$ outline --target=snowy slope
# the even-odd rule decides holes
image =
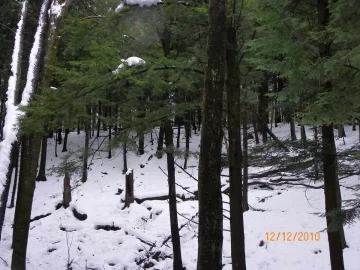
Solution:
[[[72,261],[73,269],[140,269],[135,261],[145,258],[151,249],[153,259],[147,260],[148,269],[172,269],[171,250],[171,238],[166,244],[162,244],[170,234],[168,207],[167,200],[146,201],[140,204],[134,203],[130,208],[122,210],[123,206],[124,193],[117,195],[119,188],[124,189],[125,175],[122,175],[122,153],[118,148],[110,161],[106,152],[99,152],[95,157],[89,173],[88,182],[73,190],[72,206],[67,209],[55,210],[55,206],[62,200],[62,177],[48,176],[48,182],[37,182],[33,207],[32,218],[50,213],[52,215],[31,222],[27,266],[29,270],[64,270],[68,261]],[[251,186],[249,193],[249,203],[252,208],[265,212],[252,210],[245,213],[245,225],[247,268],[253,270],[329,270],[330,264],[327,236],[323,230],[326,226],[325,219],[319,217],[313,213],[324,211],[324,198],[323,189],[309,189],[284,185],[270,190]],[[166,172],[166,158],[158,159],[154,156],[149,160],[150,155],[156,152],[156,141],[152,147],[149,136],[146,141],[145,155],[137,156],[129,152],[128,167],[134,169],[135,179],[135,197],[140,199],[155,196],[166,195],[168,191],[166,177],[158,167],[163,168]],[[179,226],[189,223],[180,230],[184,266],[189,270],[196,270],[197,242],[197,201],[178,199]],[[354,226],[344,228],[349,248],[343,250],[346,270],[358,270],[358,255],[360,251],[360,224],[358,221]],[[0,269],[10,269],[13,209],[8,209],[0,248],[2,257],[8,265],[0,260]],[[320,232],[320,240],[302,242],[266,241],[266,232],[298,232]],[[177,167],[176,182],[192,190],[197,190],[197,183]],[[230,248],[230,233],[224,230],[224,248],[223,257],[224,269],[231,269]],[[83,146],[83,137],[72,131],[69,136],[69,150],[75,150]],[[49,140],[48,155],[48,167],[58,164],[61,158],[54,158],[54,141]],[[353,132],[350,127],[346,129],[347,135],[345,148],[357,142],[358,131]],[[188,172],[197,177],[197,160],[193,158],[188,162]],[[272,130],[280,137],[287,136],[289,129],[287,125]],[[192,151],[198,151],[200,136],[192,134],[191,143]],[[356,175],[342,180],[344,187],[360,182]],[[72,211],[73,206],[79,213],[87,215],[87,220],[81,221],[75,218]],[[342,188],[343,199],[353,198],[353,190]],[[177,187],[177,194],[187,194],[184,190]],[[224,219],[224,228],[229,230],[229,222]],[[79,177],[74,177],[71,182],[73,187]],[[177,158],[178,164],[183,165],[183,158]],[[184,149],[185,141],[182,137],[181,149]],[[250,168],[251,174],[260,168]],[[336,142],[342,148],[342,139]],[[222,181],[225,185],[227,179],[223,177]],[[224,201],[228,201],[228,197],[224,195]],[[146,166],[140,169],[140,163]],[[258,179],[265,182],[270,179]],[[97,149],[97,141],[93,147]]]

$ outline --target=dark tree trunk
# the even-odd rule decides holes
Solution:
[[[246,270],[245,253],[245,241],[243,217],[242,169],[241,129],[240,118],[240,87],[239,66],[236,60],[237,50],[237,43],[236,30],[231,24],[227,29],[227,36],[228,46],[226,52],[227,73],[226,90],[227,96],[228,130],[229,152],[228,156],[229,164],[230,199],[230,221],[232,269],[235,270]]]
[[[46,168],[47,150],[47,136],[44,136],[42,137],[41,148],[40,165],[38,175],[36,179],[36,181],[47,181],[46,174]]]
[[[97,129],[97,137],[101,136],[100,135],[101,123],[100,117],[101,117],[102,104],[100,100],[98,103],[98,114]]]
[[[302,142],[306,142],[307,138],[306,137],[306,133],[305,126],[303,125],[301,125],[301,138]]]
[[[195,118],[195,111],[192,111],[191,116],[191,120],[192,128],[194,132],[194,134],[197,134],[197,128]]]
[[[176,194],[175,177],[175,172],[174,157],[173,153],[174,149],[173,140],[173,132],[171,124],[169,120],[165,120],[165,139],[167,159],[168,178],[169,196],[169,210],[170,216],[171,232],[173,248],[173,270],[182,270],[183,268],[182,264],[181,249],[179,231],[178,225],[177,210]]]
[[[143,133],[142,131],[138,133],[139,141],[138,151],[139,155],[143,155],[145,153],[144,148],[144,131]]]
[[[253,126],[255,139],[255,143],[258,144],[260,143],[258,134],[257,125],[255,120],[253,120]]]
[[[83,163],[82,174],[82,178],[81,180],[83,183],[87,181],[88,175],[88,159],[90,150],[89,147],[90,135],[89,137],[91,131],[90,122],[90,120],[86,119],[85,122],[85,143],[83,155]],[[90,116],[88,107],[87,110],[89,116]]]
[[[177,146],[175,147],[180,148],[180,144],[181,130],[181,126],[180,123],[177,127]]]
[[[339,138],[343,138],[346,137],[345,128],[344,130],[344,125],[339,125],[338,128],[338,136]]]
[[[339,199],[338,188],[337,162],[336,149],[334,138],[334,131],[332,125],[324,125],[322,128],[322,153],[323,165],[324,181],[325,203],[327,225],[328,229],[327,230],[330,254],[331,268],[333,270],[345,270],[344,265],[342,248],[341,233],[340,228],[329,228],[333,218],[328,214],[333,211],[339,210],[337,200]],[[317,6],[318,22],[320,30],[324,30],[328,24],[330,16],[329,9],[329,4],[328,0],[317,0]],[[331,43],[319,43],[319,54],[321,58],[326,59],[331,56]],[[324,92],[328,92],[332,91],[332,85],[330,81],[323,82],[322,87]]]
[[[4,190],[1,195],[0,200],[0,239],[1,241],[2,228],[4,223],[5,217],[6,209],[10,187],[13,172],[13,168],[16,166],[17,156],[17,151],[18,146],[16,141],[12,146],[10,156],[10,162],[6,176],[6,180],[4,186]],[[13,180],[16,182],[16,179]],[[15,182],[14,185],[16,185]]]
[[[243,113],[243,210],[244,212],[248,210],[249,210],[248,199],[248,165],[249,167],[248,160],[248,151],[247,122],[247,115],[246,108],[244,108]]]
[[[162,157],[162,153],[164,141],[164,129],[163,125],[161,125],[159,131],[158,141],[157,152],[157,157],[160,158]]]
[[[126,141],[127,139],[127,135],[124,139],[123,146],[123,174],[127,174],[126,173],[128,169],[127,164],[127,145]]]
[[[132,202],[133,204],[135,196],[134,195],[134,177],[133,170],[126,172],[125,181],[125,207],[129,207]]]
[[[67,171],[65,174],[64,180],[63,195],[63,204],[64,208],[70,207],[69,206],[72,199],[71,194],[71,192],[70,177]]]
[[[295,125],[294,117],[292,116],[291,115],[290,124],[290,129],[291,141],[295,141],[297,140],[296,136]]]
[[[266,75],[259,89],[259,101],[258,114],[259,118],[258,120],[260,132],[262,133],[263,143],[267,143],[267,134],[265,126],[267,126],[269,118],[268,109],[268,98],[266,95],[268,91],[268,80]]]
[[[223,223],[223,214],[222,199],[220,175],[221,171],[221,155],[223,134],[222,132],[223,95],[225,84],[225,74],[226,28],[226,0],[210,0],[209,5],[209,21],[207,49],[208,61],[205,74],[205,81],[203,99],[202,125],[201,132],[200,154],[198,176],[199,221],[198,246],[197,270],[217,270],[222,269]]]
[[[202,122],[201,118],[202,118],[201,112],[202,114],[201,109],[201,107],[199,107],[201,106],[197,107],[197,123],[198,131],[200,131],[201,123],[202,123],[201,120]]]
[[[56,132],[55,137],[55,157],[58,157],[57,150],[57,138],[58,134]]]
[[[186,118],[185,125],[185,137],[186,143],[185,141],[186,146],[185,153],[184,169],[187,169],[187,163],[189,155],[190,140],[191,128],[191,116],[190,112],[187,112],[186,115],[185,120]]]
[[[339,196],[338,191],[337,165],[336,156],[336,149],[334,139],[333,126],[332,125],[328,126],[322,126],[322,152],[324,180],[325,197],[325,201],[326,213],[328,214],[333,211],[338,210],[338,200]],[[328,232],[327,230],[329,244],[331,267],[332,270],[343,270],[344,266],[342,249],[341,232],[339,228],[334,229],[330,229],[330,225],[333,219],[330,215],[327,215],[326,220],[327,220]]]
[[[15,198],[17,187],[18,180],[19,162],[20,146],[16,141],[16,155],[15,168],[15,172],[13,188],[12,193],[11,200],[9,208],[13,208],[15,204]],[[0,235],[1,237],[1,232]]]
[[[314,130],[314,138],[315,144],[314,161],[314,176],[315,180],[319,180],[319,160],[320,158],[318,148],[319,150],[319,142],[318,133],[318,129],[315,125]]]
[[[79,136],[80,132],[80,120],[78,120],[77,123],[77,133]]]
[[[356,124],[353,124],[352,127],[352,131],[356,131]]]
[[[71,131],[67,128],[66,127],[65,132],[63,146],[62,152],[67,152],[67,148],[68,136],[70,132]]]
[[[62,131],[63,130],[59,129],[57,131],[57,141],[59,145],[62,144]]]
[[[18,192],[15,210],[15,215],[13,231],[13,249],[11,270],[26,270],[26,254],[30,221],[33,198],[35,187],[35,183],[41,140],[41,135],[37,134],[30,134],[32,135],[23,136],[21,146],[21,161]]]
[[[150,139],[151,145],[154,145],[153,134],[152,130],[151,129],[150,135],[151,139],[150,137],[151,141]]]

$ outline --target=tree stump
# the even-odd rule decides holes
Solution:
[[[134,200],[134,177],[133,170],[131,169],[126,172],[125,187],[126,185],[125,192],[125,207],[129,207],[132,202],[133,204]]]
[[[68,173],[66,171],[64,179],[63,201],[63,205],[65,209],[66,208],[69,207],[71,200],[71,192],[70,177]]]

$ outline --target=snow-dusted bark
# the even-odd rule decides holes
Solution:
[[[5,184],[6,180],[6,176],[10,162],[10,156],[12,145],[17,139],[18,126],[17,124],[18,120],[17,119],[19,115],[15,101],[17,86],[19,82],[20,58],[21,51],[25,17],[27,8],[27,0],[22,3],[21,15],[15,37],[14,51],[13,51],[11,67],[12,74],[9,79],[8,88],[6,95],[7,95],[5,123],[4,128],[4,139],[0,143],[0,195],[3,191],[3,188]]]

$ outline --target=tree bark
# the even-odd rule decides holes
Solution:
[[[134,193],[134,177],[133,170],[126,172],[125,181],[125,207],[129,207],[131,203],[133,203],[135,198]]]
[[[171,232],[173,248],[173,270],[182,270],[183,268],[182,263],[181,248],[179,232],[178,226],[177,209],[176,193],[175,176],[175,172],[174,157],[173,153],[174,149],[173,140],[173,132],[171,124],[169,120],[166,120],[164,125],[165,131],[165,139],[167,159],[168,178],[169,196],[169,208],[170,216]]]
[[[144,132],[142,131],[140,132],[138,132],[139,142],[138,151],[139,155],[143,155],[145,153],[144,148]]]
[[[157,151],[156,156],[157,154],[157,158],[161,158],[162,157],[162,153],[164,141],[164,129],[163,125],[161,125],[159,131],[158,142]]]
[[[228,46],[226,52],[227,73],[226,88],[227,98],[228,128],[229,154],[228,158],[229,162],[230,201],[230,217],[231,239],[232,270],[246,270],[245,253],[245,241],[243,217],[242,168],[241,130],[240,117],[241,108],[240,105],[240,86],[239,67],[237,61],[237,41],[236,30],[231,24],[227,29],[227,36]],[[262,117],[262,124],[264,120]]]
[[[87,181],[88,175],[88,159],[90,150],[89,147],[90,135],[89,137],[91,131],[90,122],[90,120],[86,119],[85,122],[85,143],[83,155],[83,163],[82,174],[82,178],[81,180],[83,183]],[[88,116],[92,115],[90,114],[89,113],[89,108],[87,108]]]
[[[244,212],[249,210],[248,199],[248,165],[249,167],[248,160],[248,152],[247,123],[247,117],[246,108],[244,108],[243,113],[243,210]]]
[[[329,228],[333,218],[329,214],[330,212],[338,210],[338,198],[339,200],[338,187],[337,163],[336,148],[334,138],[334,134],[333,125],[322,125],[322,153],[323,165],[324,181],[325,203],[325,209],[327,214],[326,219],[328,228],[327,230],[330,254],[331,268],[333,270],[345,270],[344,265],[341,238],[341,233],[339,228],[331,229]],[[330,16],[329,9],[329,4],[328,0],[317,0],[317,6],[318,22],[320,30],[324,30],[328,24]],[[325,59],[329,58],[331,55],[331,43],[319,43],[319,52],[320,58]],[[332,86],[331,81],[326,81],[321,84],[324,92],[328,92],[332,91]]]
[[[306,142],[307,138],[306,137],[306,133],[305,126],[303,125],[301,125],[301,138],[302,142]]]
[[[69,206],[72,199],[71,194],[71,190],[70,177],[68,172],[65,172],[64,182],[63,193],[63,204],[64,208],[70,207]]]
[[[60,127],[57,131],[57,141],[59,145],[62,144],[62,130]]]
[[[186,113],[185,122],[185,142],[186,140],[185,145],[184,169],[187,169],[187,163],[189,155],[190,140],[191,130],[191,116],[190,112],[188,112]]]
[[[13,188],[12,193],[11,201],[9,207],[9,208],[13,208],[15,204],[15,198],[17,187],[18,180],[19,162],[20,146],[18,142],[16,144],[16,155],[15,168],[15,172]],[[0,235],[1,237],[1,232]]]
[[[123,174],[127,174],[126,173],[128,169],[127,164],[127,135],[124,139],[123,146]]]
[[[290,129],[291,141],[295,141],[297,140],[295,128],[295,123],[294,118],[291,114],[290,123]]]
[[[31,213],[35,184],[36,175],[41,139],[42,135],[35,133],[22,137],[21,150],[21,161],[18,191],[17,200],[15,210],[15,215],[13,233],[13,249],[11,270],[26,270],[26,254]]]
[[[197,270],[217,270],[222,268],[223,224],[223,215],[221,185],[220,176],[221,170],[222,128],[223,95],[225,79],[226,23],[226,0],[209,0],[209,12],[208,47],[207,49],[208,61],[205,74],[205,81],[203,99],[203,104],[200,153],[198,176],[199,218],[198,251]]]
[[[71,131],[67,128],[66,127],[65,132],[63,146],[62,152],[67,152],[67,146],[68,136],[70,132]]]
[[[46,174],[46,167],[47,149],[47,136],[44,136],[42,137],[41,148],[40,165],[38,175],[36,179],[36,181],[47,181]]]

